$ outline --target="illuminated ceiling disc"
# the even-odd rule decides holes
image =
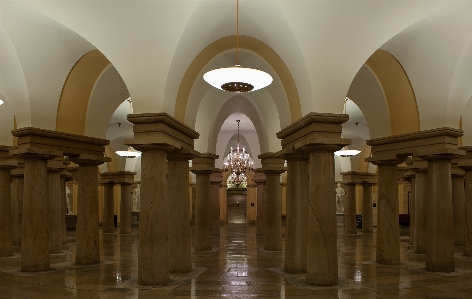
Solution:
[[[333,153],[337,156],[344,157],[349,157],[354,156],[360,153],[361,152],[357,150],[353,150],[344,149],[340,150]]]
[[[141,156],[141,152],[135,151],[116,151],[116,154],[122,157],[127,158],[134,158],[139,157]]]
[[[237,65],[232,67],[215,69],[205,73],[203,77],[206,82],[218,89],[233,92],[247,92],[261,89],[271,84],[273,80],[271,76],[267,73],[256,69],[246,68]]]

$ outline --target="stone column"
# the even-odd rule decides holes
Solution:
[[[373,233],[373,204],[372,195],[373,191],[372,185],[373,187],[374,183],[364,182],[362,182],[363,191],[362,214],[362,232],[365,233]]]
[[[60,173],[60,180],[61,202],[61,218],[62,240],[62,245],[65,245],[67,242],[67,237],[66,216],[67,212],[66,197],[66,182],[70,180],[72,176],[66,171],[64,171]]]
[[[169,271],[172,273],[189,273],[192,269],[191,250],[192,246],[191,239],[191,228],[190,223],[191,219],[190,200],[190,194],[188,185],[189,179],[189,160],[195,157],[195,153],[189,150],[187,152],[178,154],[172,153],[168,155],[168,176],[167,180],[169,211],[169,221],[168,225],[169,229]]]
[[[464,240],[463,255],[471,257],[472,255],[472,165],[472,161],[468,161],[468,163],[464,165],[460,165],[461,169],[465,169],[465,184],[466,182],[465,191],[465,202],[464,221],[465,225]],[[466,153],[469,154],[469,151]]]
[[[300,154],[298,155],[289,155],[285,156],[287,163],[287,182],[286,205],[286,218],[285,241],[285,252],[284,271],[291,273],[301,273],[306,272],[307,258],[307,219],[308,215],[307,211],[308,203],[308,164],[309,156]]]
[[[17,162],[12,159],[8,160],[4,160],[0,158],[0,257],[7,257],[12,255],[12,228],[11,205],[10,174],[10,170],[16,167]],[[3,151],[4,147],[1,147],[0,151]],[[8,148],[4,152],[8,153]]]
[[[416,185],[415,173],[414,173],[410,171],[405,176],[406,180],[410,182],[411,186],[410,201],[409,205],[410,211],[410,219],[409,236],[410,238],[409,243],[410,245],[414,245],[414,241],[415,239],[414,235],[415,227],[415,183]]]
[[[282,215],[281,196],[280,175],[285,171],[284,166],[284,159],[278,158],[271,152],[259,155],[262,165],[262,170],[266,176],[266,185],[265,212],[265,228],[264,249],[270,251],[277,251],[282,249]]]
[[[121,190],[120,216],[120,226],[119,230],[120,234],[131,234],[131,228],[132,221],[131,217],[132,205],[132,201],[131,182],[120,182]]]
[[[49,235],[49,203],[48,186],[47,161],[57,157],[63,156],[62,152],[51,150],[32,148],[21,148],[12,152],[25,160],[24,177],[23,210],[23,220],[21,252],[21,270],[28,272],[44,271],[48,270],[50,266]]]
[[[62,202],[61,204],[62,199],[60,181],[60,175],[61,169],[48,168],[48,185],[49,207],[49,247],[50,253],[55,254],[62,252]]]
[[[11,173],[12,185],[11,193],[12,201],[12,244],[15,246],[21,246],[22,235],[23,207],[23,201],[24,179],[24,168],[22,167],[11,170],[10,175]]]
[[[426,254],[426,241],[427,219],[427,215],[426,211],[427,203],[429,196],[428,175],[428,171],[427,167],[422,169],[415,169],[416,176],[415,185],[415,216],[414,239],[414,252],[418,254]]]
[[[98,177],[98,165],[103,163],[109,161],[109,158],[85,155],[81,155],[78,157],[73,157],[72,161],[79,165],[78,172],[77,220],[76,235],[76,264],[83,265],[96,264],[100,263],[99,221]]]
[[[426,270],[434,272],[453,272],[455,268],[454,263],[454,238],[452,192],[451,169],[451,162],[452,156],[444,155],[425,156],[421,158],[428,160],[429,186],[429,198],[427,212],[427,225]]]
[[[108,182],[103,184],[104,188],[104,194],[103,215],[102,219],[103,223],[103,233],[113,233],[114,231],[114,185],[116,185],[112,182]]]
[[[212,225],[212,236],[220,236],[220,207],[219,188],[222,181],[221,170],[217,170],[210,176],[211,186],[211,203]]]
[[[256,236],[264,236],[265,230],[265,208],[266,186],[266,175],[261,172],[256,171],[255,176],[253,180],[257,185],[257,189],[256,210]]]
[[[465,226],[464,219],[465,199],[464,182],[464,178],[465,174],[463,170],[457,169],[455,166],[452,170],[452,192],[453,214],[454,240],[454,246],[462,246],[464,243]]]
[[[345,185],[346,195],[344,201],[344,209],[345,217],[344,234],[357,234],[357,230],[356,207],[356,182],[343,182],[344,187]]]
[[[193,159],[191,171],[196,175],[196,191],[195,214],[195,222],[194,245],[195,251],[207,251],[212,250],[212,220],[211,188],[210,175],[215,171],[214,160],[218,158],[218,156],[210,153],[203,153],[205,154],[200,154],[198,158]]]

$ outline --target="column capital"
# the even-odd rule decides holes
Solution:
[[[309,159],[309,154],[306,152],[301,150],[297,150],[292,147],[287,147],[275,153],[275,157],[281,158],[288,161],[308,161]]]
[[[254,182],[258,185],[265,185],[266,183],[266,175],[263,173],[261,168],[257,168],[259,169],[255,169],[255,175],[253,179],[251,180]]]
[[[170,152],[166,156],[168,161],[173,161],[184,160],[186,161],[194,159],[199,156],[199,152],[191,148],[181,148],[181,149]]]
[[[268,153],[261,154],[257,157],[262,160],[261,161],[262,167],[262,172],[266,174],[280,174],[286,171],[286,169],[284,166],[285,160],[276,156],[276,154],[271,152],[266,152]]]
[[[130,185],[135,183],[134,178],[136,174],[136,172],[123,171],[118,171],[120,172],[109,172],[101,173],[100,176],[100,184],[118,184],[122,185],[126,184]]]
[[[342,174],[343,180],[341,183],[346,185],[349,184],[357,184],[370,183],[374,184],[377,180],[377,175],[374,173],[364,172],[350,171],[348,172],[340,172],[341,176]]]
[[[68,161],[64,160],[64,157],[60,156],[48,161],[47,168],[48,166],[48,172],[62,172],[66,169],[69,167],[67,166],[71,163]]]
[[[57,157],[63,156],[63,152],[55,150],[38,148],[28,147],[23,147],[25,148],[20,148],[12,150],[10,150],[10,155],[14,156],[18,156],[20,158],[24,160],[49,160],[53,159]]]
[[[197,157],[192,160],[192,166],[190,169],[191,172],[195,174],[210,174],[215,172],[215,161],[219,156],[215,154],[206,152],[208,153],[199,153]]]
[[[220,169],[215,169],[215,170],[210,176],[210,180],[212,185],[220,185],[220,184],[223,180],[222,174],[222,170]]]
[[[101,156],[86,154],[81,154],[77,155],[72,155],[67,157],[68,161],[71,161],[79,165],[79,166],[84,165],[97,165],[97,166],[102,164],[105,162],[111,162],[111,158]]]

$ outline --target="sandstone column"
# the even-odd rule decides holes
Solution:
[[[61,202],[62,200],[60,184],[60,173],[63,169],[48,168],[48,185],[49,207],[49,247],[50,253],[55,254],[62,252],[62,206]]]
[[[429,186],[429,196],[427,214],[427,231],[426,264],[426,270],[434,272],[453,272],[455,268],[454,263],[454,242],[452,192],[451,171],[451,162],[452,156],[445,154],[443,155],[425,156],[421,158],[428,160]]]
[[[190,194],[188,185],[189,179],[189,161],[197,154],[190,150],[178,153],[170,153],[168,156],[168,176],[167,180],[169,211],[169,221],[168,225],[169,229],[168,249],[169,255],[169,271],[172,273],[186,273],[192,271],[191,249],[192,245],[191,240],[191,228],[190,223],[191,219],[190,210]]]
[[[373,205],[372,194],[373,190],[372,185],[373,187],[374,183],[366,182],[362,182],[363,191],[362,214],[362,232],[365,233],[373,233]]]
[[[305,154],[299,154],[293,153],[282,156],[287,160],[287,182],[286,205],[286,218],[285,241],[285,250],[284,271],[291,273],[301,273],[306,272],[307,258],[307,219],[308,215],[307,211],[308,201],[308,162],[309,156]]]
[[[66,172],[68,171],[64,171],[60,173],[60,178],[61,200],[61,218],[62,240],[62,245],[65,245],[67,242],[67,236],[66,217],[67,212],[66,197],[66,182],[70,180],[71,179],[71,175]]]
[[[278,158],[271,152],[259,155],[262,165],[262,170],[266,176],[266,187],[265,210],[265,228],[264,249],[270,251],[277,251],[282,249],[282,212],[280,176],[285,170],[284,167],[284,159]]]
[[[120,228],[119,230],[120,234],[131,234],[131,227],[132,221],[131,217],[132,205],[131,183],[122,182],[121,184],[120,182],[121,190],[120,215]]]
[[[344,201],[344,209],[345,217],[344,234],[357,234],[357,230],[356,207],[356,182],[343,182],[344,187],[345,185],[346,195]]]
[[[10,170],[14,168],[18,165],[17,161],[13,157],[9,155],[9,150],[15,147],[0,146],[0,257],[7,257],[12,255],[12,224],[11,209]]]
[[[410,245],[414,245],[415,235],[414,237],[415,227],[415,183],[416,185],[415,173],[414,173],[410,171],[405,176],[406,180],[410,182],[411,186],[410,203],[410,219],[409,236],[410,238],[409,243]]]
[[[221,170],[219,169],[210,175],[211,187],[211,203],[212,225],[212,236],[220,236],[220,208],[219,187],[222,180]],[[249,204],[249,199],[247,201]]]
[[[133,124],[134,138],[125,140],[125,144],[129,145],[142,152],[141,168],[141,196],[138,255],[138,285],[165,285],[169,280],[168,236],[169,228],[168,224],[169,218],[169,213],[167,196],[168,192],[166,174],[166,154],[174,150],[185,149],[193,149],[194,140],[200,136],[197,132],[165,113],[145,113],[141,114],[131,114],[126,117]],[[182,178],[185,189],[189,179]],[[189,218],[184,218],[180,220],[187,222]],[[189,208],[188,204],[185,208]]]
[[[11,192],[12,200],[12,244],[15,246],[21,246],[22,235],[23,207],[23,201],[24,179],[24,168],[22,167],[11,170],[12,188]]]
[[[21,252],[21,270],[29,272],[42,271],[48,270],[50,266],[49,247],[49,203],[48,186],[47,161],[63,155],[60,151],[32,148],[20,148],[14,152],[25,161],[24,176],[23,211],[23,220]]]
[[[464,184],[464,178],[465,174],[463,170],[457,169],[455,166],[452,170],[452,192],[453,214],[454,240],[454,246],[462,246],[464,243],[465,223],[464,222],[465,197]]]
[[[348,115],[342,114],[318,113],[312,112],[277,133],[277,138],[281,139],[282,150],[302,150],[310,155],[309,166],[309,177],[308,184],[309,188],[307,226],[307,270],[306,279],[307,283],[319,286],[329,286],[338,284],[337,230],[336,217],[335,188],[333,186],[335,179],[334,152],[349,144],[351,140],[341,139],[342,124],[348,120]]]
[[[207,251],[212,250],[212,228],[211,189],[210,174],[214,172],[215,169],[214,164],[214,160],[218,158],[218,156],[210,153],[199,154],[199,157],[193,159],[191,171],[196,174],[196,191],[195,214],[195,222],[194,245],[195,251]]]
[[[103,233],[113,233],[114,231],[114,185],[116,185],[112,182],[108,182],[103,184],[104,188],[104,194],[103,215],[102,219],[103,223]]]
[[[420,254],[426,254],[426,245],[427,215],[426,210],[428,200],[429,202],[428,175],[428,171],[427,167],[422,169],[415,169],[416,176],[415,185],[415,209],[414,246],[414,252]]]
[[[459,148],[466,151],[466,158],[460,159],[459,166],[460,169],[465,170],[465,191],[464,220],[464,237],[463,252],[463,256],[472,256],[472,158],[472,149],[471,145],[466,147]]]
[[[256,236],[264,236],[265,228],[265,209],[266,187],[266,177],[263,173],[256,170],[254,179],[252,180],[257,184],[257,188],[256,211]]]

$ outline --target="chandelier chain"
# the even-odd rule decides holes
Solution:
[[[239,0],[237,0],[236,7],[237,8],[236,15],[236,47],[237,45],[236,52],[236,65],[239,65]]]

